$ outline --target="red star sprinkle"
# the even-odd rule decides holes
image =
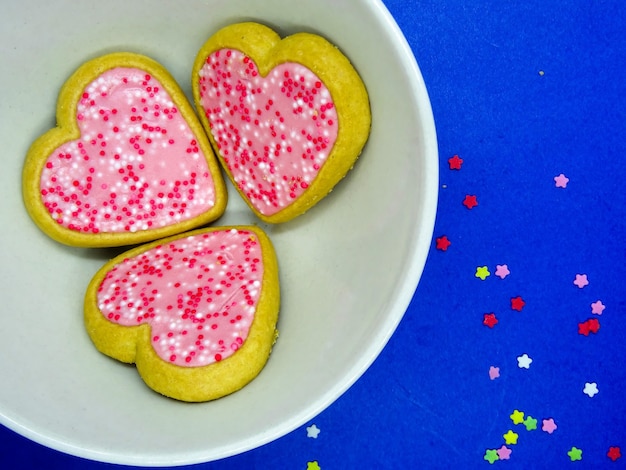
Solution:
[[[493,313],[485,313],[484,315],[483,324],[489,327],[489,328],[493,328],[498,322],[498,321],[495,314]]]
[[[518,297],[512,298],[511,299],[511,307],[512,309],[517,311],[521,311],[525,305],[525,301],[519,296]]]
[[[610,447],[607,453],[607,456],[613,461],[615,461],[621,457],[621,452],[620,447],[615,446],[617,447]]]
[[[448,248],[451,244],[446,235],[437,238],[436,241],[436,249],[443,251],[447,251]]]
[[[596,319],[593,318],[578,324],[578,332],[582,335],[587,336],[591,333],[597,333],[600,327],[600,322]]]
[[[597,333],[600,328],[600,324],[598,319],[593,318],[587,320],[587,323],[589,327],[590,332],[595,333],[593,334]]]
[[[476,206],[478,205],[478,203],[476,195],[466,195],[463,201],[463,205],[467,207],[467,209],[471,209]]]
[[[587,322],[583,322],[578,324],[578,333],[585,336],[588,336],[590,332],[588,323]]]
[[[450,170],[460,170],[462,165],[463,161],[458,155],[454,155],[454,156],[448,159],[449,166]]]

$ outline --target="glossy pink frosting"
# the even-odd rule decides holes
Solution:
[[[295,62],[283,63],[273,68],[265,78],[260,75],[256,64],[242,52],[231,49],[222,49],[211,54],[200,71],[199,84],[201,103],[210,125],[212,135],[236,184],[255,208],[262,214],[270,216],[291,204],[304,193],[315,179],[328,157],[337,137],[339,124],[335,107],[329,91],[323,82],[308,68]]]
[[[215,190],[205,157],[194,135],[170,95],[155,78],[137,68],[114,68],[103,73],[86,87],[76,108],[76,117],[81,137],[58,147],[46,160],[41,176],[41,197],[46,208],[58,223],[72,230],[90,233],[105,232],[109,233],[132,232],[163,227],[196,217],[215,205]]]
[[[153,348],[163,360],[182,366],[203,366],[225,359],[237,351],[247,338],[256,310],[261,290],[264,269],[260,244],[255,234],[246,230],[225,229],[186,237],[155,247],[135,257],[126,259],[108,272],[97,292],[98,306],[103,315],[111,321],[124,326],[132,326],[147,323],[151,326]]]

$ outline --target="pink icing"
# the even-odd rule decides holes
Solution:
[[[315,178],[328,156],[337,138],[338,122],[336,110],[329,91],[319,78],[305,66],[295,63],[283,63],[271,70],[267,77],[261,76],[255,63],[240,51],[222,48],[208,57],[199,74],[200,98],[214,138],[221,154],[236,184],[260,213],[269,216],[289,205],[302,195]]]
[[[46,160],[41,176],[41,194],[44,205],[57,222],[68,229],[89,233],[108,232],[132,232],[168,226],[197,216],[210,209],[215,204],[215,190],[205,157],[194,135],[169,94],[155,78],[136,68],[115,68],[105,72],[86,87],[77,106],[76,115],[80,132],[80,138],[61,145]]]
[[[151,325],[153,348],[163,360],[182,366],[203,366],[225,359],[234,353],[245,341],[256,311],[264,271],[261,249],[257,237],[250,231],[230,229],[190,236],[159,245],[135,257],[125,259],[108,272],[97,292],[98,306],[103,315],[111,321],[126,326],[147,323]]]

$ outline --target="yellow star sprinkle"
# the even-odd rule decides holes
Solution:
[[[514,425],[522,424],[525,420],[524,413],[516,409],[510,416],[510,417]]]
[[[484,281],[490,274],[490,273],[487,266],[476,267],[475,277],[479,278]]]
[[[503,436],[507,445],[512,445],[517,444],[518,436],[519,435],[511,430],[508,430]]]
[[[321,468],[316,460],[311,462],[307,462],[307,470],[321,470]]]

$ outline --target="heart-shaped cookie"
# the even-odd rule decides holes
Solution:
[[[265,222],[276,223],[287,221],[303,213],[328,194],[353,166],[369,136],[371,117],[367,92],[359,75],[346,57],[327,40],[315,34],[299,33],[281,39],[271,28],[255,23],[239,23],[221,29],[204,44],[197,55],[192,74],[193,97],[202,123],[207,131],[219,159],[234,185],[256,215]]]
[[[264,366],[277,336],[276,328],[279,306],[278,265],[270,239],[258,228],[250,226],[234,226],[196,230],[135,248],[115,258],[102,267],[92,280],[86,292],[84,308],[86,328],[98,351],[124,362],[135,363],[139,373],[148,386],[161,394],[184,401],[208,401],[236,391],[252,380]]]
[[[85,62],[66,82],[60,92],[57,105],[57,126],[39,137],[28,150],[23,173],[23,197],[29,213],[42,230],[57,241],[74,246],[116,246],[143,242],[182,232],[214,220],[221,216],[226,206],[226,192],[219,165],[192,107],[173,78],[160,64],[145,56],[129,53],[114,53]]]

